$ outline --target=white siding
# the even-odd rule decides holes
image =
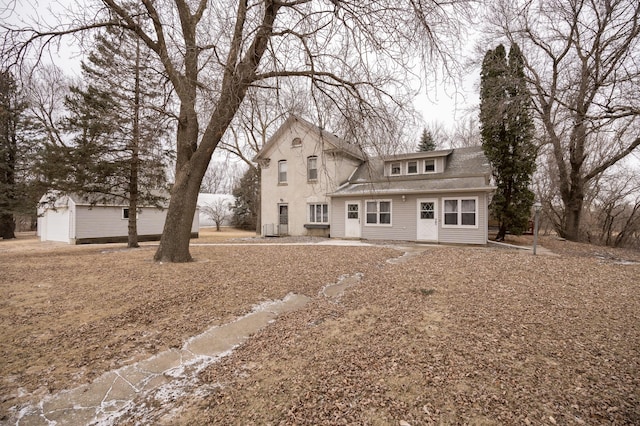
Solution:
[[[58,207],[55,211],[52,209],[47,209],[42,217],[39,221],[42,228],[40,236],[42,241],[56,241],[68,243],[70,242],[70,231],[71,213],[69,207]]]

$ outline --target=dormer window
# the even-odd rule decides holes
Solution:
[[[301,138],[297,137],[293,139],[291,145],[293,147],[300,147],[302,146],[302,142]]]
[[[400,175],[401,173],[401,163],[399,162],[393,162],[395,163],[391,163],[391,175]]]
[[[424,172],[427,173],[435,173],[435,160],[433,159],[427,159],[425,160],[424,161]]]
[[[416,161],[409,161],[407,164],[407,174],[417,174],[418,172],[418,162]]]

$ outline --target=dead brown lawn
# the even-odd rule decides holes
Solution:
[[[191,248],[196,262],[178,265],[152,263],[153,247],[125,251],[122,245],[72,247],[0,241],[0,322],[4,334],[0,345],[2,412],[6,421],[12,406],[36,400],[45,394],[83,383],[106,371],[177,345],[211,325],[227,322],[263,300],[278,299],[290,292],[307,294],[315,299],[303,309],[283,316],[221,361],[205,370],[189,395],[168,404],[141,400],[154,411],[131,411],[120,423],[169,424],[399,424],[402,420],[410,424],[639,424],[640,416],[640,264],[618,264],[619,259],[640,261],[638,252],[617,251],[542,238],[542,242],[561,256],[532,256],[530,252],[495,248],[425,247],[424,253],[398,265],[384,262],[400,253],[383,247],[276,246],[200,246]],[[346,273],[364,272],[364,279],[338,300],[317,296],[321,287]]]

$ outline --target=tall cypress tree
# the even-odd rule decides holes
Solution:
[[[534,196],[529,187],[535,167],[536,150],[533,141],[533,122],[530,115],[531,101],[530,93],[527,89],[523,66],[523,56],[517,44],[512,44],[507,61],[505,47],[501,45],[486,53],[481,69],[480,112],[481,133],[483,149],[492,166],[493,174],[497,188],[490,206],[492,213],[499,223],[499,229],[496,240],[503,240],[507,231],[517,234],[524,232],[527,228]]]

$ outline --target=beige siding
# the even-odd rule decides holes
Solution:
[[[76,231],[75,239],[121,236],[126,236],[128,233],[128,220],[122,218],[122,211],[123,207],[111,206],[77,206]],[[143,208],[138,215],[137,223],[138,235],[152,235],[161,234],[163,229],[166,214],[166,210],[160,210],[153,208]]]
[[[443,243],[464,244],[486,244],[487,240],[487,195],[484,193],[468,193],[466,194],[456,194],[450,197],[446,196],[440,198],[439,231],[439,241]],[[444,220],[443,215],[444,207],[443,198],[463,198],[466,197],[478,197],[478,216],[477,218],[478,228],[450,228],[442,227]]]
[[[345,235],[345,221],[346,217],[345,206],[345,202],[348,200],[344,198],[335,198],[331,200],[330,212],[330,216],[331,226],[330,233],[331,237],[343,238]]]
[[[281,134],[273,149],[268,154],[270,161],[268,166],[262,168],[261,175],[262,188],[261,213],[262,225],[277,225],[279,221],[278,205],[283,204],[288,204],[288,235],[307,235],[312,233],[303,226],[309,222],[308,213],[308,204],[313,203],[323,203],[330,204],[330,199],[326,194],[334,191],[340,184],[346,180],[359,164],[355,161],[341,156],[336,156],[323,152],[325,147],[314,132],[310,132],[295,124]],[[314,181],[307,181],[307,159],[311,156],[317,156],[318,179]],[[282,160],[287,160],[287,184],[278,184],[278,163]],[[300,138],[302,142],[301,146],[293,147],[291,143],[294,138]],[[333,217],[332,206],[329,204],[329,218]],[[260,232],[265,232],[263,226]]]
[[[487,238],[487,195],[483,193],[466,193],[447,196],[429,194],[411,195],[406,196],[406,201],[402,201],[401,196],[385,197],[373,197],[333,198],[331,205],[331,237],[342,238],[345,234],[345,201],[357,200],[361,202],[362,239],[381,240],[381,239],[415,241],[417,237],[417,198],[435,198],[438,202],[438,242],[444,243],[475,244],[486,244]],[[464,198],[467,197],[478,197],[478,207],[477,228],[442,228],[444,207],[443,198]],[[392,200],[392,226],[376,226],[366,225],[366,200]]]

